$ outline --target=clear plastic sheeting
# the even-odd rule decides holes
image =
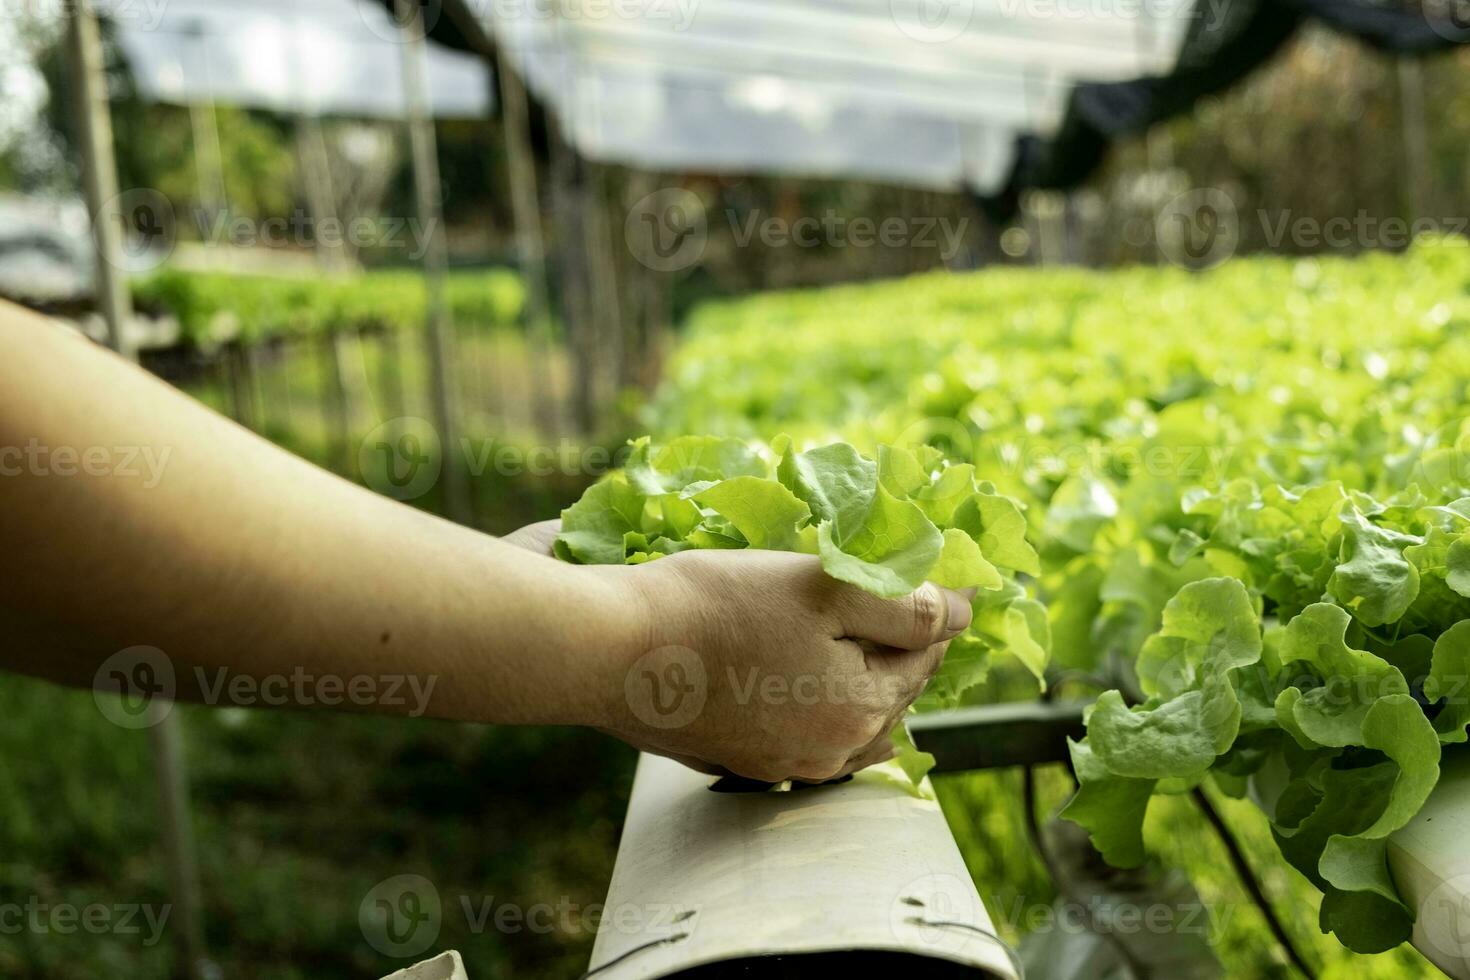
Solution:
[[[760,77],[737,80],[671,73],[663,79],[607,73],[583,81],[562,105],[579,152],[591,159],[637,163],[652,170],[749,173],[766,172],[803,176],[833,175],[941,189],[953,187],[962,178],[975,187],[994,186],[1004,180],[1012,161],[1015,133],[1002,128],[958,122],[939,113],[922,113],[871,105],[809,91],[790,94],[780,90],[780,81]]]
[[[217,103],[303,114],[399,119],[405,115],[400,33],[383,5],[369,0],[173,0],[161,5],[105,0],[98,10],[111,19],[143,99],[172,104]],[[491,111],[491,85],[486,64],[476,56],[430,45],[427,70],[431,112],[441,118],[483,118]]]
[[[1169,71],[1175,63],[1195,0],[578,0],[494,0],[476,8],[532,90],[556,115],[573,146],[593,159],[651,168],[865,177],[932,187],[967,187],[983,193],[1001,186],[1013,160],[1016,132],[1049,135],[1057,130],[1072,89],[1077,83],[1124,80]]]

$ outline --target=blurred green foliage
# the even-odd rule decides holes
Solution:
[[[196,271],[165,267],[133,283],[134,296],[138,305],[177,316],[186,342],[206,347],[234,337],[251,344],[275,337],[309,337],[340,331],[421,329],[427,318],[427,293],[421,271],[408,269],[383,269],[352,276],[300,278]],[[506,268],[450,272],[445,281],[450,320],[457,324],[482,329],[514,327],[522,312],[524,293],[519,275]]]

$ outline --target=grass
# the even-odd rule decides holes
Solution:
[[[434,883],[444,907],[437,948],[459,948],[473,977],[576,976],[586,965],[593,933],[578,914],[551,917],[548,931],[476,929],[477,912],[484,907],[549,905],[581,909],[603,900],[635,756],[618,742],[582,730],[498,729],[443,722],[180,706],[203,883],[208,947],[226,977],[375,977],[407,965],[371,949],[358,925],[358,906],[376,883],[397,874],[418,873]],[[0,831],[0,904],[145,905],[160,909],[169,902],[156,824],[156,798],[146,732],[121,731],[103,718],[90,695],[29,679],[4,677],[0,684]],[[0,931],[0,977],[168,977],[173,933],[164,923],[163,941],[150,946],[148,932]]]

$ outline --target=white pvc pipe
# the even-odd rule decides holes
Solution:
[[[903,775],[885,766],[865,771],[847,783],[781,792],[722,794],[710,790],[712,780],[664,758],[641,756],[621,843],[588,974],[594,980],[652,980],[709,964],[854,952],[888,953],[905,956],[904,976],[923,976],[925,963],[953,970],[954,963],[977,970],[979,976],[1019,980],[1012,953],[997,937],[937,801],[906,788]]]

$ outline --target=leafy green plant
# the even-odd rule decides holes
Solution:
[[[427,295],[421,273],[411,270],[381,270],[350,277],[302,278],[191,271],[167,266],[133,283],[134,294],[141,304],[170,312],[179,319],[185,342],[204,348],[235,337],[252,344],[274,337],[305,337],[361,329],[411,330],[421,328],[427,315]],[[465,326],[500,327],[513,326],[520,315],[525,295],[518,275],[508,269],[451,272],[446,281],[446,295],[452,320]]]
[[[1151,851],[1141,829],[1151,800],[1206,784],[1255,802],[1268,817],[1281,855],[1324,892],[1320,924],[1354,950],[1383,950],[1407,938],[1412,917],[1387,876],[1386,838],[1415,815],[1437,780],[1441,746],[1466,740],[1470,591],[1470,429],[1462,421],[1470,383],[1470,250],[1462,239],[1421,240],[1406,255],[1236,260],[1200,276],[1160,267],[1104,272],[1008,269],[763,297],[703,308],[645,419],[654,436],[690,430],[746,437],[782,430],[814,442],[841,436],[858,447],[934,445],[1022,506],[1041,566],[1031,592],[1046,608],[1055,684],[1087,685],[1099,695],[1073,759],[1081,788],[1066,810],[1112,862],[1135,866]]]
[[[1143,860],[1141,821],[1150,794],[1185,791],[1207,778],[1237,797],[1250,792],[1266,811],[1284,856],[1324,892],[1320,924],[1354,950],[1380,951],[1408,939],[1414,919],[1388,876],[1386,839],[1414,816],[1436,784],[1441,743],[1464,742],[1470,709],[1470,502],[1456,482],[1427,496],[1421,483],[1383,502],[1332,481],[1298,492],[1236,480],[1216,493],[1190,497],[1176,555],[1200,549],[1234,576],[1207,578],[1185,585],[1164,607],[1162,629],[1146,641],[1134,662],[1141,704],[1129,705],[1117,689],[1101,695],[1088,720],[1088,738],[1072,750],[1083,785],[1065,813],[1091,830],[1096,844],[1116,863],[1134,866]]]
[[[564,513],[554,553],[564,560],[587,564],[639,564],[688,550],[757,548],[814,554],[830,576],[889,599],[906,595],[927,581],[952,589],[975,589],[973,625],[955,641],[923,701],[926,706],[952,704],[984,678],[993,652],[1010,652],[1039,680],[1043,679],[1050,639],[1044,610],[1015,578],[1015,573],[1038,574],[1039,558],[1025,538],[1026,524],[1018,503],[975,479],[972,463],[951,463],[933,447],[880,447],[875,461],[842,442],[799,451],[786,436],[764,447],[717,436],[683,436],[656,446],[646,437],[634,442],[626,467],[591,488]],[[899,734],[902,764],[917,780],[933,761]]]

